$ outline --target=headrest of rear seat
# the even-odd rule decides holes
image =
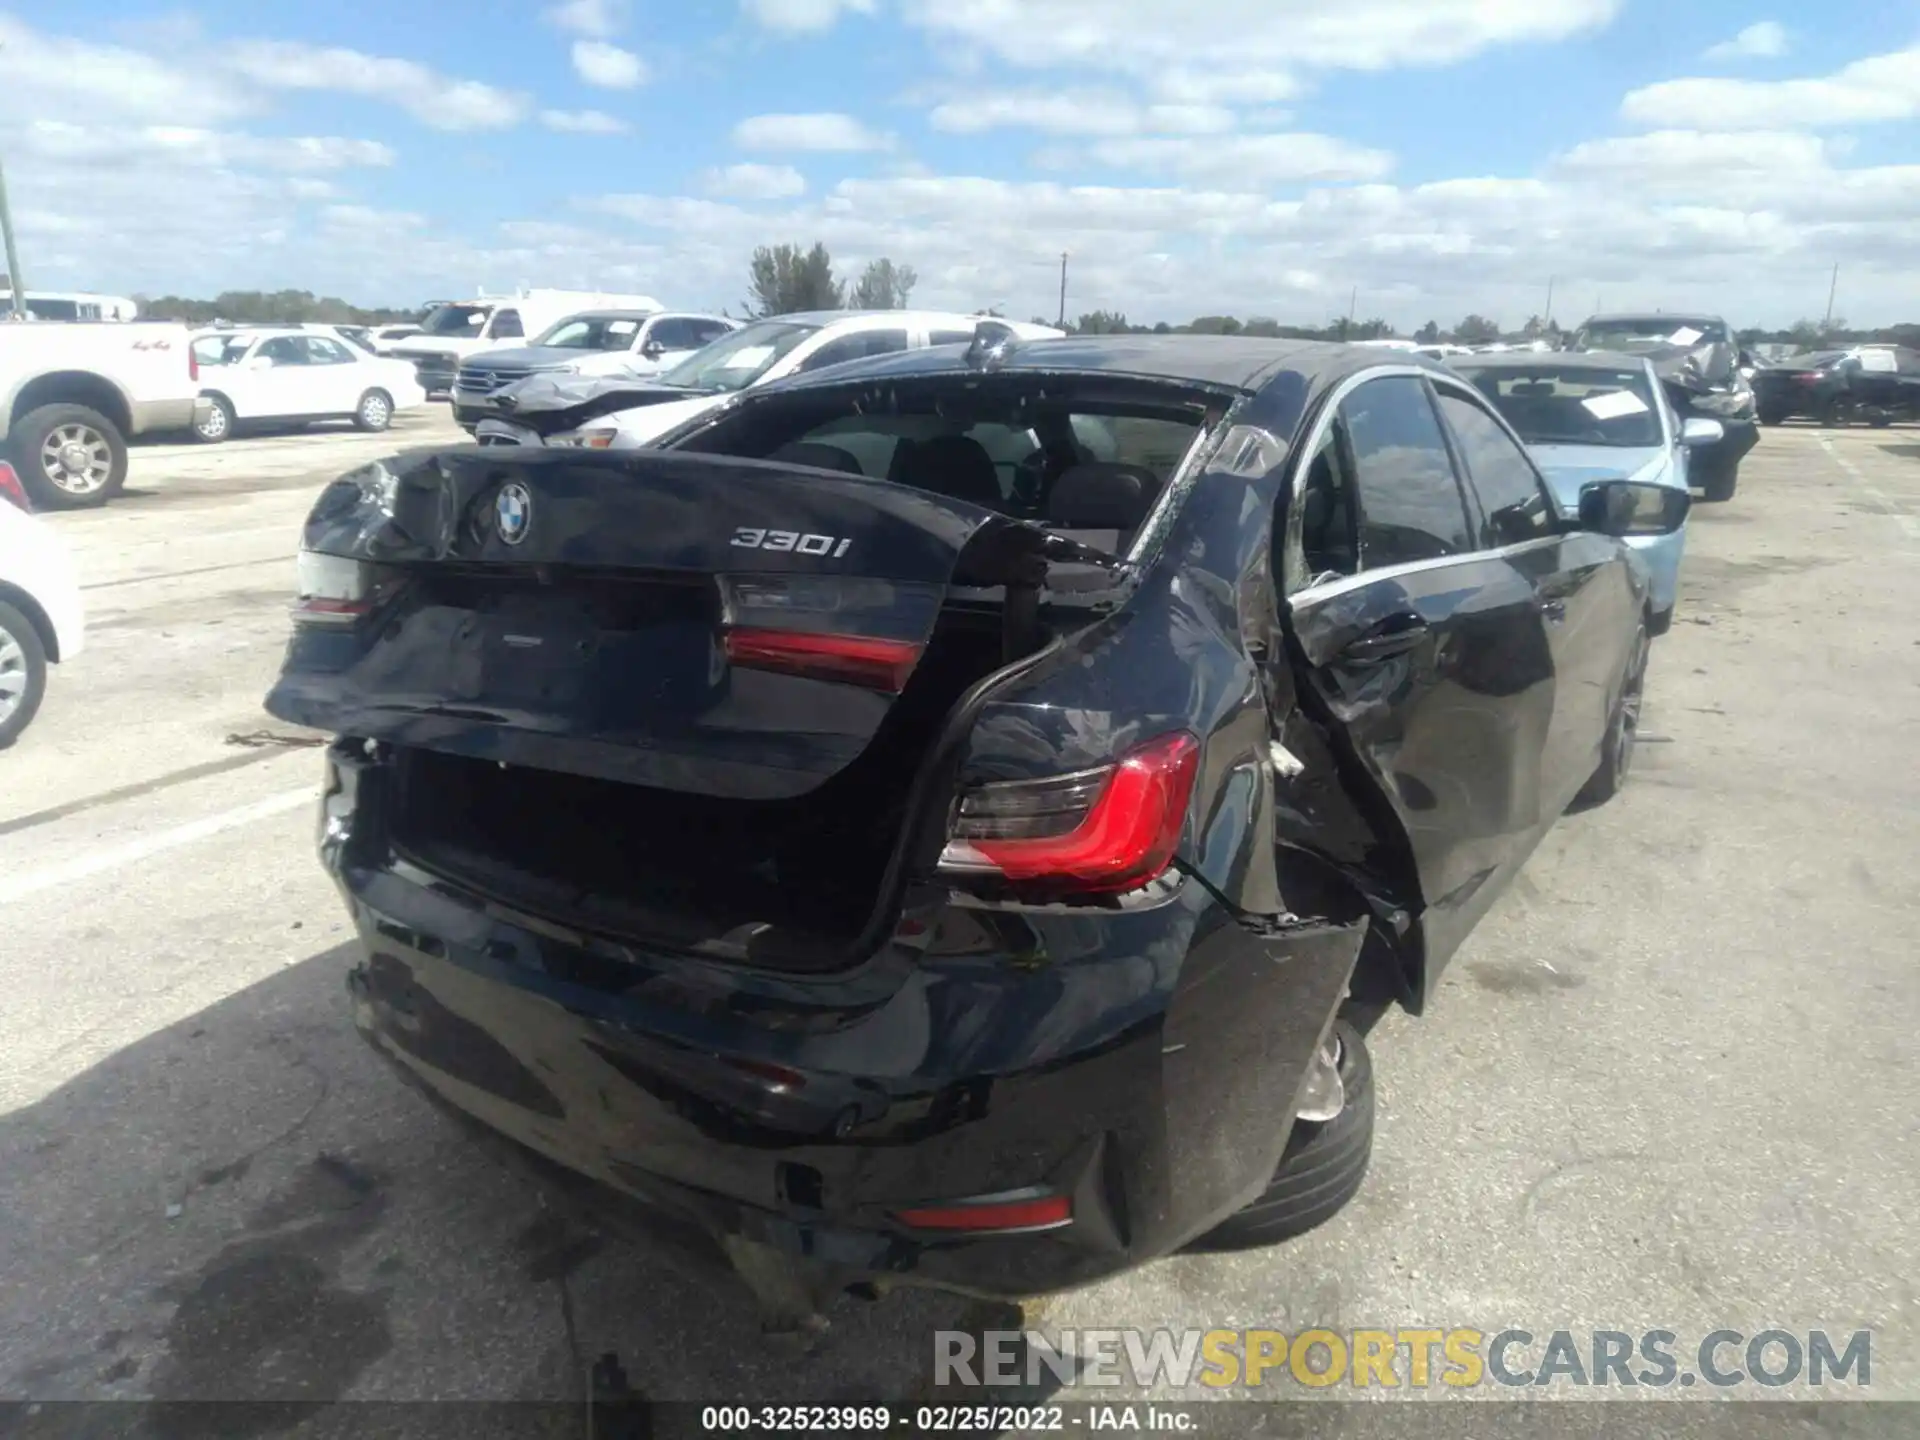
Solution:
[[[1151,470],[1139,466],[1106,462],[1091,462],[1074,465],[1057,479],[1047,499],[1047,522],[1058,529],[1133,531],[1143,523],[1162,486]]]
[[[856,457],[846,450],[827,444],[812,442],[794,442],[780,447],[769,456],[770,460],[857,475],[865,474]]]

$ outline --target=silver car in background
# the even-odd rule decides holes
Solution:
[[[1577,517],[1581,486],[1605,479],[1624,478],[1687,490],[1689,450],[1720,443],[1725,428],[1716,420],[1693,416],[1682,422],[1672,409],[1650,361],[1628,354],[1515,351],[1452,357],[1447,363],[1486,395],[1524,441],[1545,476],[1563,516]],[[1641,554],[1652,574],[1650,634],[1662,634],[1671,627],[1686,536],[1684,525],[1672,534],[1632,538],[1626,542]]]

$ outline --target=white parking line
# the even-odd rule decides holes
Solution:
[[[1842,455],[1827,436],[1821,435],[1818,443],[1834,462],[1894,521],[1910,544],[1920,544],[1920,519],[1904,510],[1872,481],[1849,459]]]
[[[63,886],[134,865],[156,855],[270,817],[318,802],[318,787],[307,785],[67,862],[0,878],[0,907],[48,889]]]

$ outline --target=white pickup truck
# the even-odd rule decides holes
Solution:
[[[186,325],[161,322],[126,323],[0,323],[0,455],[10,460],[37,509],[69,509],[103,505],[124,487],[128,466],[127,439],[151,431],[189,430],[200,406],[198,370]]]

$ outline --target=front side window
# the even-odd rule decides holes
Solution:
[[[495,313],[489,334],[494,339],[524,338],[525,332],[521,317],[516,309],[502,309]]]
[[[1360,563],[1367,570],[1467,553],[1475,548],[1463,499],[1439,423],[1422,379],[1399,375],[1366,382],[1342,403],[1339,413],[1350,441],[1359,503]]]
[[[801,363],[799,370],[809,372],[860,359],[904,351],[910,347],[907,330],[903,329],[878,329],[858,332],[828,341]]]
[[[704,391],[735,391],[747,388],[807,339],[818,333],[818,326],[775,320],[752,323],[714,342],[663,373],[660,378],[664,383]]]
[[[454,304],[439,306],[427,314],[421,325],[421,332],[429,336],[458,338],[479,336],[491,313],[490,307],[478,305]]]
[[[354,363],[353,354],[339,343],[325,338],[309,336],[305,338],[308,363],[320,365],[349,364]]]
[[[302,365],[308,364],[308,353],[304,337],[283,336],[272,338],[262,343],[257,353],[259,357],[269,359],[275,366]]]
[[[1521,448],[1478,403],[1441,387],[1440,409],[1460,446],[1468,474],[1486,516],[1486,533],[1482,542],[1488,546],[1518,543],[1555,533],[1554,511],[1535,471]]]
[[[641,327],[640,319],[630,316],[589,315],[571,316],[560,321],[539,336],[534,342],[535,346],[595,352],[620,351],[630,349]]]

